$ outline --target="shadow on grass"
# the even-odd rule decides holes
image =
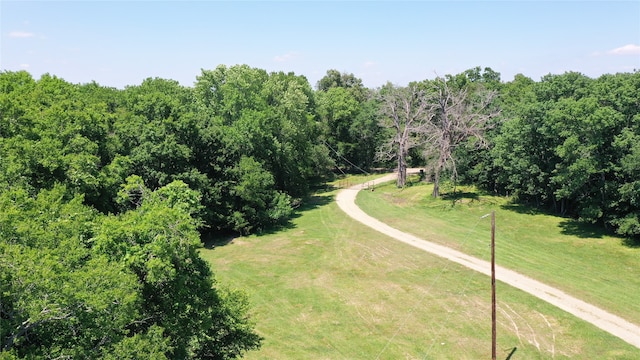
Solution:
[[[556,213],[546,209],[524,204],[511,203],[500,206],[503,209],[516,212],[521,214],[534,215],[544,215],[548,216],[559,217],[563,219],[558,225],[563,235],[570,235],[585,239],[591,238],[596,239],[600,239],[606,236],[620,239],[621,244],[630,248],[640,248],[640,239],[628,238],[623,237],[615,233],[610,229],[606,228],[602,225],[582,222],[572,218],[562,217]]]
[[[551,211],[530,205],[515,203],[510,203],[505,204],[500,206],[502,209],[512,211],[520,214],[533,215],[541,215],[558,216]]]
[[[293,213],[286,223],[267,229],[256,234],[257,235],[264,235],[276,233],[285,230],[295,228],[295,224],[293,224],[292,220],[300,217],[303,213],[326,205],[330,203],[334,200],[334,195],[330,195],[326,194],[333,190],[333,186],[327,186],[327,189],[323,191],[318,191],[313,195],[308,196],[295,208]]]
[[[212,249],[216,247],[223,246],[227,245],[233,242],[233,240],[237,238],[239,234],[231,232],[223,232],[219,233],[209,232],[201,234],[201,240],[205,249]]]
[[[599,224],[584,223],[574,219],[566,219],[559,224],[562,234],[571,235],[581,238],[602,238],[606,236],[619,239],[622,245],[631,248],[640,248],[640,238],[634,238],[624,237],[616,233],[611,228],[605,228],[603,225]]]
[[[562,234],[576,236],[580,238],[602,238],[607,235],[613,235],[601,226],[593,224],[586,223],[573,219],[566,219],[561,221],[559,225]]]
[[[440,196],[442,200],[451,201],[454,205],[459,202],[470,202],[478,201],[480,198],[479,194],[476,192],[455,191],[455,193],[451,192],[452,193],[441,193]]]
[[[532,215],[542,215],[556,217],[564,219],[559,224],[562,234],[576,236],[580,238],[601,238],[607,235],[612,235],[609,231],[601,226],[595,224],[585,223],[578,220],[566,217],[563,217],[550,210],[525,204],[510,203],[501,206],[501,208],[521,214]]]
[[[326,205],[330,203],[334,200],[335,196],[333,195],[327,195],[326,193],[333,190],[329,190],[323,193],[317,193],[306,198],[301,205],[301,206],[296,209],[296,213],[299,217],[301,212],[312,210]]]
[[[339,189],[334,185],[324,183],[326,184],[321,184],[311,187],[311,192],[316,195],[323,194]]]
[[[323,195],[333,190],[331,186],[327,186],[326,190],[321,191],[317,189],[315,194],[305,198],[295,210],[287,221],[281,224],[276,224],[264,229],[257,231],[252,234],[258,237],[265,235],[273,234],[287,230],[294,229],[296,226],[292,220],[302,216],[303,213],[326,205],[334,200],[334,195]],[[204,248],[211,249],[218,247],[225,246],[232,243],[237,238],[243,236],[242,234],[230,231],[221,232],[211,231],[201,233],[201,237]]]
[[[622,240],[622,244],[630,248],[640,248],[640,238],[623,238]]]

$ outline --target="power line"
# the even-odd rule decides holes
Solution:
[[[344,160],[352,166],[367,175],[369,175],[371,174],[356,165],[350,161],[342,155],[325,141],[324,139],[323,142],[327,147],[328,147],[338,156]]]

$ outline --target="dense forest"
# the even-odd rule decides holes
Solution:
[[[222,232],[253,233],[274,229],[286,223],[314,188],[339,173],[422,166],[435,185],[432,196],[438,196],[440,182],[475,184],[482,190],[601,226],[636,242],[640,237],[640,72],[610,74],[594,79],[578,73],[545,76],[537,82],[520,74],[507,83],[492,68],[476,68],[403,86],[390,84],[370,90],[355,75],[331,70],[313,87],[304,76],[240,66],[222,66],[202,71],[191,88],[169,79],[151,78],[121,90],[95,84],[72,84],[48,74],[36,79],[26,72],[0,72],[0,359],[29,358],[193,358],[232,359],[260,346],[262,339],[255,332],[245,294],[217,283],[209,266],[197,255],[204,236]]]

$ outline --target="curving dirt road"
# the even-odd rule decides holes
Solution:
[[[606,311],[571,296],[562,291],[511,270],[496,265],[496,279],[539,298],[622,339],[635,347],[640,348],[640,326],[634,324]],[[486,261],[473,257],[447,247],[430,242],[391,227],[372,217],[363,212],[355,203],[355,199],[359,190],[363,188],[363,184],[339,191],[336,197],[337,205],[347,214],[354,219],[386,235],[420,249],[457,263],[486,275],[491,276],[490,263]],[[366,183],[370,186],[396,179],[396,174],[391,174]]]

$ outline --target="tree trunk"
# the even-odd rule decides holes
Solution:
[[[398,168],[397,187],[401,188],[405,186],[406,182],[407,170],[407,165],[405,159],[405,154],[403,154],[401,150],[399,153],[398,160]]]
[[[453,185],[452,198],[455,205],[456,192],[457,188],[457,176],[455,173],[453,176]]]
[[[440,194],[439,190],[439,186],[440,172],[444,167],[445,163],[445,157],[444,159],[445,154],[442,150],[437,165],[434,170],[434,187],[432,195],[434,198],[438,198]]]
[[[439,169],[436,169],[434,173],[434,186],[432,195],[434,198],[438,198],[439,196],[439,173],[440,173]]]

